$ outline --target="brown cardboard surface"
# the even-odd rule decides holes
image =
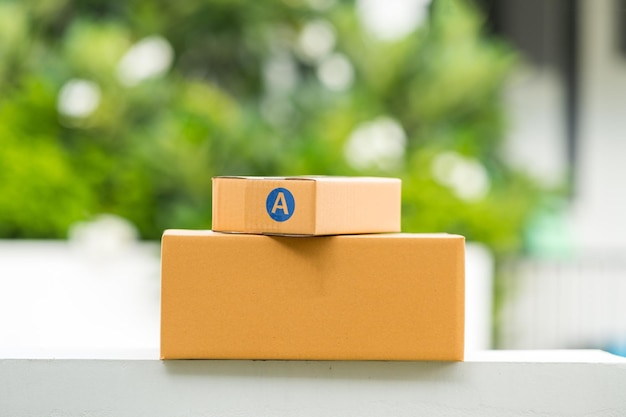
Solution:
[[[325,177],[214,177],[213,182],[213,220],[212,227],[214,231],[267,234],[306,235],[323,235],[365,233],[400,232],[401,180],[392,178],[344,177]],[[288,218],[277,220],[271,213],[283,214],[286,210]],[[285,195],[271,194],[273,190],[286,190]],[[284,198],[287,194],[293,195],[293,203]]]
[[[164,233],[162,245],[161,357],[165,359],[193,358],[222,359],[395,360],[462,360],[464,352],[464,240],[462,236],[442,234],[368,234],[301,238],[295,237],[216,233],[211,231],[168,230]]]

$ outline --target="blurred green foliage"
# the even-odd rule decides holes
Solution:
[[[535,184],[510,168],[499,149],[506,127],[499,93],[516,57],[505,45],[481,33],[481,17],[471,5],[461,0],[437,0],[431,4],[428,20],[407,36],[394,41],[384,41],[371,34],[359,20],[354,2],[339,1],[322,10],[303,0],[246,2],[218,0],[132,0],[124,2],[97,0],[0,0],[0,237],[62,238],[71,223],[102,213],[119,214],[136,224],[144,238],[157,239],[165,228],[211,228],[211,177],[215,175],[295,175],[306,174],[399,176],[403,179],[403,230],[456,232],[489,245],[497,254],[519,250],[523,227],[540,193]],[[349,164],[345,147],[356,128],[381,117],[396,121],[406,138],[405,150],[394,164]],[[308,23],[321,21],[333,30],[336,40],[333,49],[351,64],[353,80],[349,88],[336,90],[319,81],[319,63],[299,52],[299,37]],[[161,76],[152,77],[130,86],[120,81],[119,64],[129,49],[140,40],[156,35],[168,41],[173,51],[173,62]],[[433,172],[438,156],[449,154],[472,162],[486,177],[488,192],[476,198],[466,198]],[[94,111],[78,118],[58,111],[62,86],[75,79],[90,81],[101,92]],[[267,68],[277,63],[278,68],[269,82]]]

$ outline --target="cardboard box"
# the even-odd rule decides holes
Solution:
[[[386,234],[330,236],[305,238],[243,234],[227,234],[205,231],[168,230],[164,234],[162,244],[161,358],[347,360],[462,360],[464,352],[464,240],[463,236],[440,234]]]
[[[391,232],[400,232],[401,194],[401,180],[392,178],[341,177],[214,177],[213,182],[213,196],[212,229],[216,231],[268,234],[307,235],[322,235]]]

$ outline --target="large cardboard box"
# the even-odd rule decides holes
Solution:
[[[239,234],[227,234],[205,231],[167,230],[162,239],[161,358],[357,360],[462,360],[464,352],[464,240],[462,236],[442,234],[384,234],[313,237],[308,238]]]
[[[401,196],[401,180],[392,178],[342,177],[214,177],[213,182],[213,196],[212,229],[216,231],[269,234],[312,235],[321,235],[390,232],[400,232]]]

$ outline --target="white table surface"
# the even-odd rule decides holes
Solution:
[[[298,361],[227,361],[195,360],[159,361],[156,351],[99,352],[90,355],[101,359],[70,359],[72,352],[57,356],[66,359],[0,359],[0,416],[98,416],[175,416],[186,417],[209,416],[359,416],[608,416],[626,416],[626,359],[598,351],[492,351],[471,353],[465,362],[451,363],[436,362]]]

